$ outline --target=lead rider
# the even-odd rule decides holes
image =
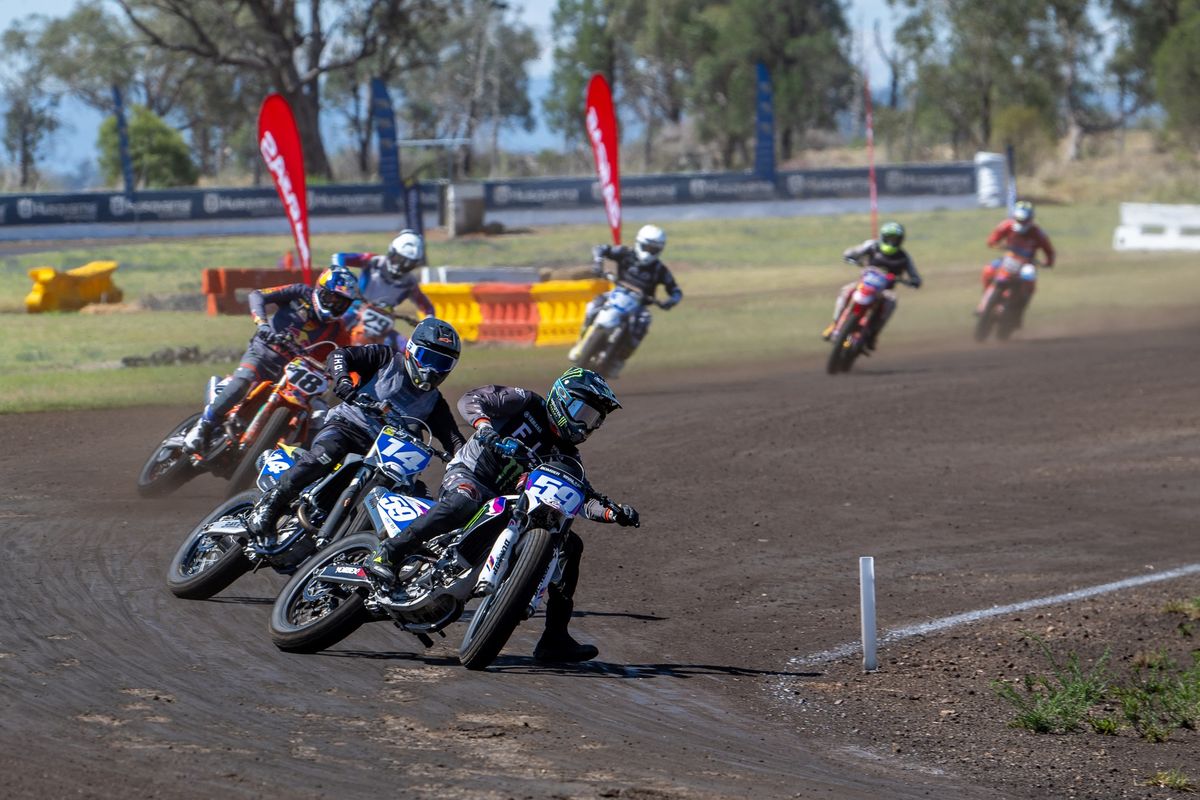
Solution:
[[[489,385],[466,392],[457,404],[460,414],[476,431],[447,467],[438,502],[428,515],[422,516],[397,537],[383,541],[365,565],[374,575],[389,584],[395,581],[395,569],[423,543],[469,523],[487,499],[517,492],[524,466],[512,457],[523,447],[543,457],[556,454],[579,460],[578,446],[600,427],[607,415],[621,406],[603,378],[588,369],[570,368],[553,384],[547,398],[522,388]],[[583,546],[579,536],[570,530],[564,546],[565,562],[560,583],[549,586],[545,630],[533,653],[535,659],[551,662],[576,662],[590,660],[598,654],[597,647],[576,642],[568,633]],[[589,496],[581,514],[590,520],[638,527],[640,517],[633,507],[608,501],[587,486]],[[483,553],[461,553],[475,564]]]

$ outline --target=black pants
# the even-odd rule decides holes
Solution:
[[[371,446],[373,438],[360,428],[346,424],[338,420],[333,420],[320,430],[311,448],[302,453],[293,467],[285,472],[278,485],[279,504],[290,503],[306,487],[329,474],[335,466],[351,453],[365,453]]]

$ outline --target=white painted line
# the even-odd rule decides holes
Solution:
[[[1074,601],[1200,573],[1200,564],[1192,564],[1161,572],[1138,576],[1061,594],[1006,605],[971,611],[890,630],[884,633],[880,640],[883,644],[892,643],[914,637],[938,632],[986,619],[1036,608]],[[859,652],[860,642],[852,642],[810,655],[793,657],[788,664],[793,667],[819,665],[849,657]]]

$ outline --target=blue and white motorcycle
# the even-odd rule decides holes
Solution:
[[[571,525],[589,497],[583,466],[573,458],[558,456],[542,459],[526,449],[521,457],[530,470],[519,494],[492,498],[466,526],[433,539],[397,566],[396,584],[387,587],[362,566],[382,537],[397,535],[411,520],[407,511],[394,505],[394,495],[380,488],[370,491],[365,501],[376,532],[351,535],[327,547],[299,569],[277,599],[270,620],[271,639],[283,650],[313,653],[337,643],[369,620],[391,620],[396,626],[415,635],[427,648],[433,644],[431,634],[445,635],[443,630],[461,617],[471,598],[480,597],[460,647],[459,661],[469,669],[484,669],[496,658],[519,623],[531,617],[543,603],[550,583],[560,580],[565,559],[562,548]]]
[[[632,287],[618,283],[605,297],[604,303],[591,323],[584,330],[575,346],[568,352],[568,359],[577,366],[595,371],[603,377],[615,377],[626,360],[632,356],[635,348],[631,330],[644,306],[653,305],[664,307],[661,302]]]
[[[305,488],[291,510],[278,521],[274,535],[264,538],[252,537],[246,526],[246,516],[262,493],[274,486],[295,463],[300,448],[283,446],[260,456],[257,488],[237,494],[215,508],[190,532],[171,561],[167,571],[167,586],[178,598],[205,599],[226,588],[244,573],[267,566],[290,576],[303,561],[322,548],[350,534],[371,529],[364,500],[376,492],[388,492],[387,507],[395,519],[410,521],[433,507],[418,476],[436,457],[447,461],[450,455],[432,447],[430,429],[422,420],[393,413],[364,399],[359,406],[382,416],[384,424],[367,455],[350,454],[333,473]]]

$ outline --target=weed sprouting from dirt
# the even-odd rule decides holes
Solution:
[[[1107,666],[1109,655],[1107,651],[1091,669],[1085,672],[1076,653],[1069,654],[1065,664],[1060,664],[1044,641],[1037,637],[1033,637],[1051,665],[1051,675],[1027,675],[1019,682],[994,681],[992,685],[995,691],[1018,710],[1010,725],[1040,733],[1065,733],[1078,730],[1092,706],[1105,696],[1108,689]]]
[[[1069,653],[1065,663],[1060,663],[1042,639],[1030,637],[1035,640],[1050,665],[1049,675],[1026,675],[1019,681],[995,681],[991,684],[998,695],[1013,706],[1017,713],[1009,725],[1039,733],[1066,733],[1078,730],[1086,724],[1098,735],[1116,735],[1126,726],[1148,742],[1165,742],[1175,729],[1200,729],[1200,650],[1192,651],[1192,665],[1182,669],[1162,650],[1139,653],[1131,660],[1132,674],[1127,682],[1115,683],[1110,680],[1108,670],[1109,650],[1090,669],[1084,670],[1076,653]],[[1101,701],[1107,705],[1106,712],[1120,710],[1116,716],[1091,712]]]
[[[1200,597],[1194,597],[1186,600],[1175,600],[1167,602],[1163,608],[1163,613],[1174,614],[1183,614],[1188,620],[1195,621],[1200,621]]]
[[[1183,792],[1197,792],[1197,786],[1185,773],[1177,769],[1158,772],[1147,781],[1147,785],[1155,787],[1167,788]]]

